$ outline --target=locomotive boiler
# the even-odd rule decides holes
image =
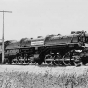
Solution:
[[[19,41],[11,42],[5,47],[5,62],[4,60],[5,63],[14,64],[12,63],[19,64],[23,64],[38,63],[39,65],[43,63],[43,64],[54,65],[76,65],[81,64],[86,65],[88,62],[88,33],[87,33],[84,31],[74,31],[69,35],[64,35],[64,36],[60,34],[56,35],[48,35],[45,37],[38,36],[38,38],[34,39],[33,38],[27,39],[29,38],[24,38]]]
[[[57,65],[77,65],[81,63],[81,64],[85,64],[88,63],[88,58],[87,60],[88,56],[88,47],[87,49],[88,45],[88,34],[86,32],[82,31],[76,31],[78,32],[73,32],[69,35],[65,36],[59,35],[61,34],[57,35],[50,35],[45,38],[44,45],[45,47],[43,51],[41,52],[40,57],[45,63]]]

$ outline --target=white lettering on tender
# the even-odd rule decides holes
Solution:
[[[31,42],[31,45],[40,45],[44,44],[44,41],[35,41]]]

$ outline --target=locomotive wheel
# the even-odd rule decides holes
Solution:
[[[12,60],[12,64],[15,64],[14,60]]]
[[[39,60],[38,65],[41,65],[42,63],[42,61],[40,61]],[[37,63],[36,64],[37,66]]]
[[[4,62],[5,64],[9,64],[9,62],[8,58],[5,58]]]
[[[19,56],[17,60],[18,60],[18,63],[16,64],[26,64],[26,60],[25,62],[26,59],[24,57],[20,56]]]
[[[82,63],[80,56],[73,56],[74,61],[73,62],[75,66],[79,66],[83,64]]]
[[[70,58],[71,60],[70,56],[70,52],[66,53],[63,57],[63,61],[64,65],[68,66],[71,65],[71,61]]]
[[[45,57],[45,64],[52,65],[53,65],[54,61],[54,59],[51,54],[47,54]]]
[[[12,64],[17,64],[18,62],[18,60],[16,58],[12,60]]]
[[[25,63],[23,58],[20,58],[19,61],[20,64],[24,64]]]
[[[57,65],[62,65],[63,63],[62,62],[62,58],[60,54],[56,54],[58,55],[54,56],[54,64]]]
[[[59,59],[54,60],[54,65],[58,66],[62,66],[63,64],[63,60],[61,58]]]

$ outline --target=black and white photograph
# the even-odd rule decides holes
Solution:
[[[88,88],[88,1],[86,0],[0,0],[0,88]]]

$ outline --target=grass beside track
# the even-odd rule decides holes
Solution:
[[[69,67],[70,66],[66,67],[41,67],[29,65],[28,66],[24,65],[26,66],[14,65],[0,65],[0,88],[88,88],[88,66],[84,66],[76,67],[73,66]]]

